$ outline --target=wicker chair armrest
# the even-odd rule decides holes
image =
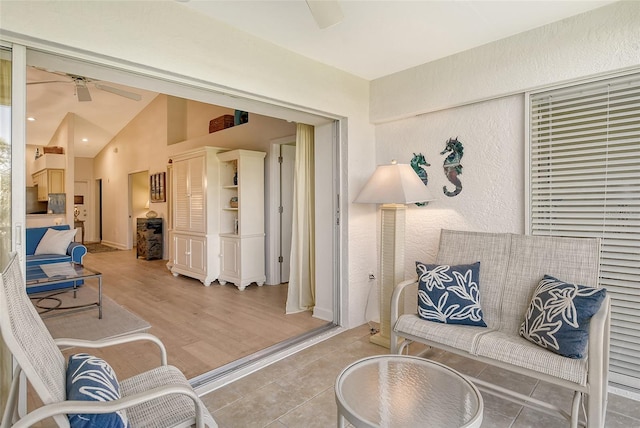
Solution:
[[[164,396],[175,394],[180,394],[185,395],[192,399],[195,405],[196,415],[196,427],[200,428],[204,428],[204,414],[201,402],[195,392],[190,388],[180,385],[163,385],[149,390],[111,401],[67,401],[49,404],[38,408],[25,416],[13,425],[14,428],[29,427],[38,422],[50,417],[63,414],[98,414],[111,413],[137,405]]]
[[[98,348],[102,348],[115,345],[140,341],[151,341],[157,345],[161,354],[161,364],[166,367],[167,363],[167,354],[165,346],[159,338],[149,333],[134,333],[123,336],[93,341],[87,340],[68,338],[63,338],[55,339],[55,343],[60,347],[68,346],[73,347]]]

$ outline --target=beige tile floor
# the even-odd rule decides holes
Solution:
[[[337,412],[333,387],[336,378],[343,368],[353,361],[368,356],[382,354],[389,351],[368,342],[369,328],[365,325],[342,333],[275,363],[202,397],[221,428],[249,427],[292,428],[323,428],[336,426]],[[496,383],[539,398],[563,404],[568,408],[571,397],[571,393],[534,379],[513,374],[445,352],[433,350],[428,352],[425,356],[443,363],[463,373]],[[552,428],[569,426],[561,419],[538,412],[483,394],[485,408],[482,428],[510,428],[538,427]],[[606,428],[640,428],[640,403],[626,398],[610,394],[606,422]]]

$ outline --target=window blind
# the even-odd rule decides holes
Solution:
[[[606,288],[612,300],[612,319],[610,357],[610,380],[614,383],[640,390],[640,73],[629,75],[543,92],[529,94],[528,141],[529,158],[528,197],[528,225],[530,234],[576,237],[601,237],[600,285]]]

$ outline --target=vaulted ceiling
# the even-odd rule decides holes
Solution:
[[[343,18],[335,25],[322,30],[316,25],[305,0],[275,1],[198,1],[180,0],[180,4],[246,32],[307,57],[369,80],[432,61],[612,3],[608,1],[390,1],[344,0],[337,2],[342,11]],[[28,69],[27,82],[56,81],[52,83],[29,84],[27,88],[27,115],[37,119],[27,125],[27,140],[29,144],[46,145],[68,111],[76,114],[75,152],[78,157],[93,157],[137,114],[158,94],[107,82],[84,81],[93,101],[78,102],[78,84],[68,75],[53,74],[44,70]],[[141,100],[137,101],[100,89],[101,85],[141,95]]]

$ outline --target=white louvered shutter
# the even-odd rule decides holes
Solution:
[[[607,289],[612,299],[610,382],[640,390],[640,73],[529,95],[529,133],[528,138],[529,162],[528,227],[531,235],[545,235],[601,238],[600,284]]]

